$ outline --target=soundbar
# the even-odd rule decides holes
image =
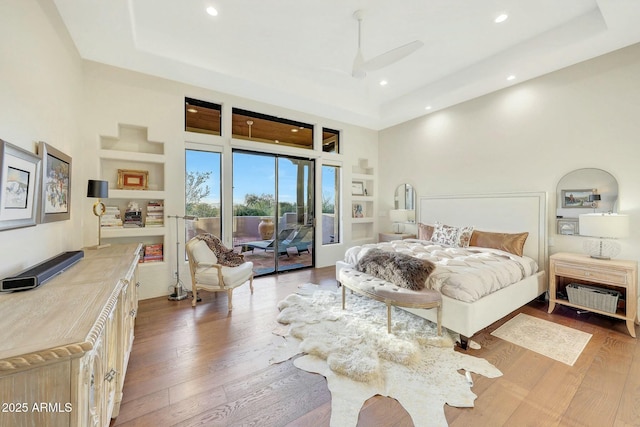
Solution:
[[[80,250],[78,251],[72,251],[64,252],[56,256],[42,262],[22,272],[18,275],[13,277],[4,278],[0,284],[0,292],[22,291],[36,288],[48,280],[71,266],[84,257],[84,252]]]

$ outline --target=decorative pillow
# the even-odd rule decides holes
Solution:
[[[467,247],[469,246],[474,227],[473,226],[457,227],[447,225],[436,222],[431,240],[435,243],[451,246],[463,247]]]
[[[418,224],[418,239],[423,240],[427,240],[427,241],[431,240],[434,231],[434,227],[430,225],[419,223]]]
[[[427,260],[417,258],[401,253],[384,251],[379,249],[372,248],[357,262],[356,269],[365,273],[390,282],[398,286],[417,291],[424,288],[428,277],[435,268],[435,264]]]
[[[475,230],[471,236],[470,245],[471,246],[490,248],[502,250],[522,257],[525,243],[529,233],[527,232],[510,234],[506,233],[488,232]]]

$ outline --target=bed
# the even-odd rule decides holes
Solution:
[[[528,233],[523,249],[523,256],[532,259],[537,265],[537,272],[517,282],[484,296],[473,302],[462,301],[442,294],[442,326],[461,335],[461,346],[466,347],[468,339],[477,332],[545,293],[548,285],[545,276],[547,257],[547,243],[546,222],[547,218],[546,193],[542,192],[519,193],[428,196],[419,199],[419,212],[417,223],[426,224],[442,223],[457,226],[473,226],[475,230],[506,233]],[[437,313],[433,310],[402,308],[410,312],[435,322]],[[336,264],[336,277],[340,282],[340,270],[354,268],[354,264],[339,260]]]

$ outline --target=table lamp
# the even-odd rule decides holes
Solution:
[[[101,244],[101,217],[107,209],[101,199],[108,198],[108,181],[96,180],[88,180],[87,198],[97,198],[97,201],[93,205],[93,212],[98,218],[98,244],[89,248],[91,249],[99,249],[110,246],[110,244]]]
[[[579,234],[582,236],[597,237],[599,240],[589,240],[584,243],[585,252],[593,258],[607,260],[619,254],[620,250],[620,244],[613,241],[603,239],[614,239],[627,237],[629,233],[629,219],[628,215],[617,214],[613,213],[591,213],[579,215]]]
[[[409,215],[407,209],[394,209],[390,211],[390,219],[393,223],[394,233],[401,234],[404,230],[404,223],[408,222]]]

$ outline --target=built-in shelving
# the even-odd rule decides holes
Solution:
[[[360,244],[369,243],[375,241],[375,224],[376,212],[375,200],[376,186],[374,173],[374,169],[368,165],[368,159],[359,159],[358,164],[352,166],[351,183],[352,181],[351,210],[351,218],[352,240],[352,244]]]
[[[164,143],[148,140],[146,127],[131,125],[119,124],[119,136],[101,136],[99,154],[101,179],[109,182],[109,197],[104,201],[105,205],[118,207],[123,221],[125,217],[125,212],[131,203],[136,203],[142,213],[143,222],[146,222],[148,202],[156,201],[164,205],[166,195],[165,190],[165,164],[166,160]],[[102,238],[108,243],[127,243],[135,241],[140,242],[144,245],[161,243],[166,251],[166,237],[167,229],[166,225],[149,227],[102,227],[101,232]],[[131,170],[148,172],[147,189],[134,190],[118,188],[118,170]],[[158,265],[161,261],[149,264]]]

